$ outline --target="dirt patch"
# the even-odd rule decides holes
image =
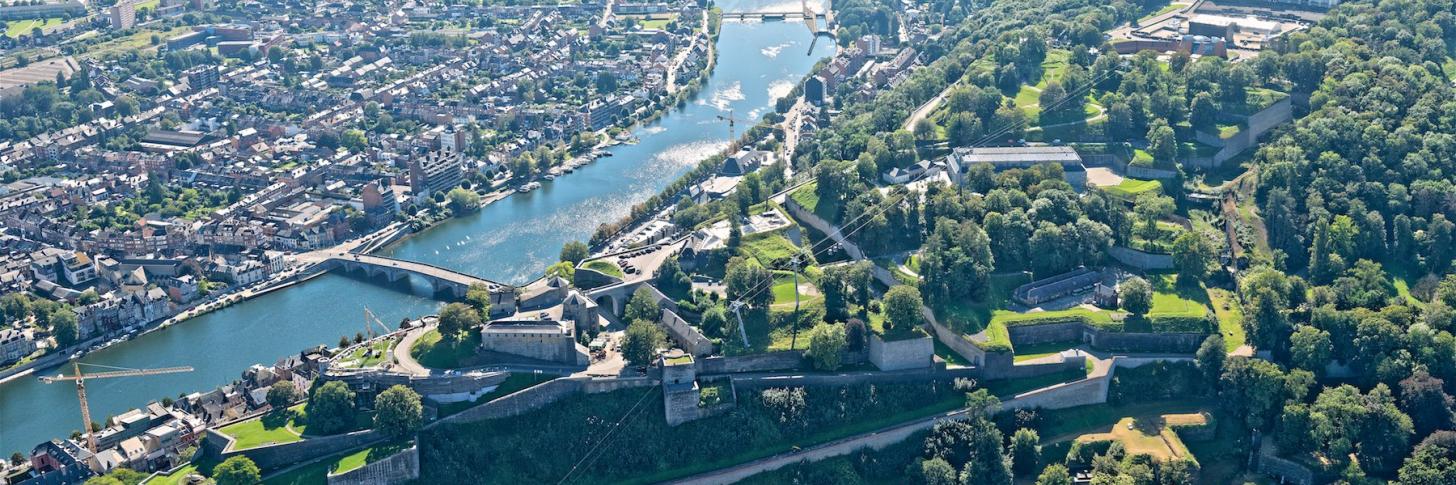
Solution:
[[[1102,187],[1107,187],[1116,186],[1122,183],[1125,178],[1106,167],[1090,167],[1086,169],[1088,183],[1095,186]]]

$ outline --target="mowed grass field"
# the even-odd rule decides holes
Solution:
[[[12,38],[17,38],[23,35],[30,35],[35,27],[44,29],[58,26],[65,22],[60,18],[46,18],[44,19],[31,19],[6,21],[7,26],[5,32],[5,36]]]
[[[303,419],[303,405],[297,405],[282,413],[270,413],[259,417],[236,423],[223,427],[219,431],[235,439],[234,449],[248,449],[271,444],[296,442],[303,439],[302,435],[306,430]]]

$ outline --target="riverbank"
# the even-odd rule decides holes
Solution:
[[[475,213],[465,214],[421,232],[411,232],[373,253],[377,255],[424,263],[518,285],[536,278],[558,259],[560,247],[566,242],[587,240],[598,223],[618,220],[695,165],[728,145],[726,125],[716,116],[772,109],[773,99],[810,71],[819,58],[832,55],[832,47],[821,41],[807,57],[812,40],[799,23],[724,22],[720,42],[715,45],[715,70],[694,97],[655,121],[640,124],[632,134],[639,143],[611,145],[610,153],[522,197],[504,196]],[[364,306],[386,323],[436,312],[439,305],[427,285],[385,285],[328,272],[306,282],[197,316],[187,325],[176,325],[84,357],[82,362],[129,368],[193,366],[194,372],[158,377],[88,381],[93,416],[120,414],[146,402],[232,382],[249,364],[273,362],[309,345],[336,343],[341,336],[353,336],[365,327]],[[35,443],[67,434],[79,424],[74,389],[23,378],[0,387],[0,450],[25,452]]]

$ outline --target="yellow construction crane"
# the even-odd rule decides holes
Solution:
[[[69,376],[61,375],[40,377],[40,381],[48,384],[60,381],[75,381],[79,403],[83,421],[83,431],[87,437],[88,448],[94,455],[97,451],[95,436],[91,429],[91,421],[84,381],[88,379],[96,379],[158,375],[193,371],[193,367],[185,366],[151,369],[132,369],[91,364],[85,365],[118,369],[113,371],[84,374],[81,371],[79,362],[73,362],[74,375]]]

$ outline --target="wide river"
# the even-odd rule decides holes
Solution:
[[[618,219],[704,158],[726,146],[729,134],[726,124],[716,117],[732,110],[740,118],[757,119],[809,71],[816,61],[833,53],[834,46],[824,38],[815,44],[802,22],[743,23],[724,22],[718,44],[718,64],[705,88],[686,106],[634,131],[641,143],[611,148],[612,154],[527,194],[518,194],[484,208],[477,214],[446,222],[384,250],[381,254],[439,265],[501,282],[524,283],[534,278],[555,261],[560,247],[569,240],[586,240],[600,223]],[[366,305],[387,324],[432,312],[439,304],[426,293],[331,274],[155,332],[86,356],[82,362],[135,369],[188,365],[196,369],[190,373],[90,381],[87,385],[93,420],[97,421],[165,397],[209,389],[237,380],[243,370],[255,363],[269,364],[312,345],[330,344],[365,329],[363,312]],[[30,376],[0,386],[0,458],[81,428],[75,388],[65,383],[43,384]],[[796,9],[798,2],[739,0],[723,5],[729,11]]]

